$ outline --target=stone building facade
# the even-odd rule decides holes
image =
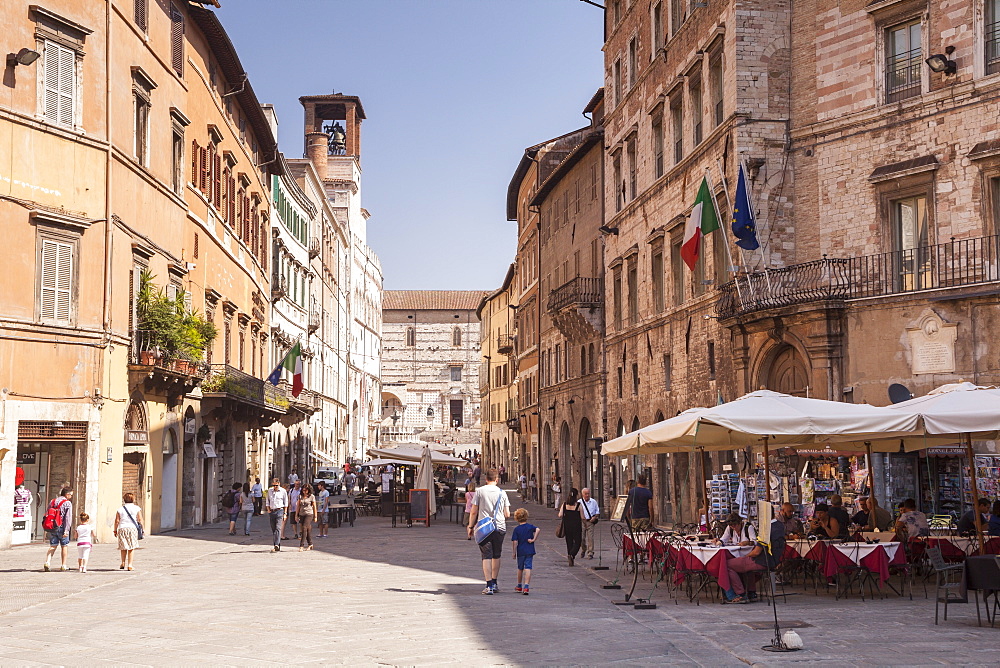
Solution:
[[[435,440],[455,446],[459,450],[479,450],[481,435],[480,367],[481,359],[481,324],[477,309],[486,293],[482,291],[409,291],[389,290],[384,293],[381,334],[383,342],[382,362],[381,443]]]
[[[481,354],[482,362],[479,374],[479,388],[482,411],[482,442],[483,463],[488,466],[504,466],[512,472],[516,471],[519,462],[518,441],[521,425],[518,413],[518,389],[516,360],[514,355],[516,335],[513,297],[512,293],[517,264],[511,264],[503,282],[498,290],[485,296],[477,309],[477,315],[481,322]]]

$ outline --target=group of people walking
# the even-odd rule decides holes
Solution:
[[[73,526],[73,500],[74,492],[70,486],[63,486],[58,497],[49,502],[43,521],[43,525],[49,544],[43,566],[45,572],[52,570],[51,560],[58,549],[60,553],[60,571],[69,571],[67,561],[70,541],[75,534],[78,554],[77,569],[80,573],[88,573],[88,564],[93,543],[95,527],[91,522],[90,516],[85,512],[79,513],[77,525]],[[142,511],[131,492],[126,492],[123,496],[123,504],[116,510],[113,520],[113,532],[117,539],[120,555],[120,570],[134,571],[134,551],[138,546],[138,541],[144,537]]]
[[[274,477],[266,495],[265,506],[273,539],[273,552],[280,552],[282,540],[289,540],[285,534],[287,524],[291,524],[294,538],[299,540],[299,551],[313,550],[313,525],[318,524],[317,537],[327,537],[329,528],[329,511],[330,493],[322,481],[318,483],[315,492],[310,484],[302,484],[297,478],[287,489],[281,486],[279,478]]]

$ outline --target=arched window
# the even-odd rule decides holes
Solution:
[[[585,345],[580,347],[580,369],[581,375],[587,374],[587,349]]]
[[[459,348],[462,344],[462,332],[460,328],[456,326],[453,330],[453,340],[452,345]]]
[[[408,347],[415,347],[415,331],[414,327],[407,327],[405,337],[405,345]]]
[[[594,343],[591,343],[589,347],[589,369],[590,373],[596,373],[596,367],[595,348]]]

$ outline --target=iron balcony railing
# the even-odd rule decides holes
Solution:
[[[273,303],[288,295],[288,281],[286,276],[282,275],[272,275],[271,282],[271,301]]]
[[[238,401],[279,412],[287,412],[289,405],[288,395],[283,387],[277,387],[266,381],[252,376],[226,364],[212,364],[207,378],[202,385],[202,390],[205,396],[220,396],[225,395]]]
[[[921,69],[923,65],[922,49],[918,47],[907,52],[889,55],[886,60],[886,93],[888,102],[894,102],[908,98],[920,93],[921,81]]]
[[[193,376],[205,377],[208,369],[205,363],[189,354],[176,349],[176,346],[170,344],[168,338],[161,332],[150,330],[136,330],[132,334],[129,363],[135,365],[156,367]]]
[[[309,255],[310,259],[317,257],[320,253],[321,249],[321,243],[319,238],[311,238],[309,242]]]
[[[600,306],[603,301],[603,284],[600,278],[576,277],[550,292],[548,300],[548,311],[555,312],[572,305],[585,306]]]
[[[718,316],[726,318],[767,309],[818,301],[837,301],[894,295],[924,290],[958,287],[1000,281],[1000,235],[968,239],[952,240],[946,243],[852,258],[827,258],[744,276],[720,286],[716,308]]]
[[[308,329],[310,333],[317,331],[321,325],[321,314],[318,308],[314,307],[310,309],[308,317]]]
[[[497,352],[501,354],[509,354],[513,352],[515,347],[515,338],[513,335],[499,334],[497,340]]]

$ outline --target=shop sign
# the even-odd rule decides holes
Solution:
[[[928,455],[963,456],[967,451],[961,446],[943,446],[941,447],[929,448],[924,451]]]
[[[27,465],[36,464],[37,453],[35,452],[18,452],[18,464]]]
[[[217,455],[213,444],[209,442],[205,442],[203,446],[204,453],[206,458],[213,458],[217,457]]]
[[[148,444],[148,430],[126,429],[125,432],[125,444]]]
[[[184,429],[185,436],[192,436],[196,434],[196,424],[194,418],[189,418],[185,420]]]

